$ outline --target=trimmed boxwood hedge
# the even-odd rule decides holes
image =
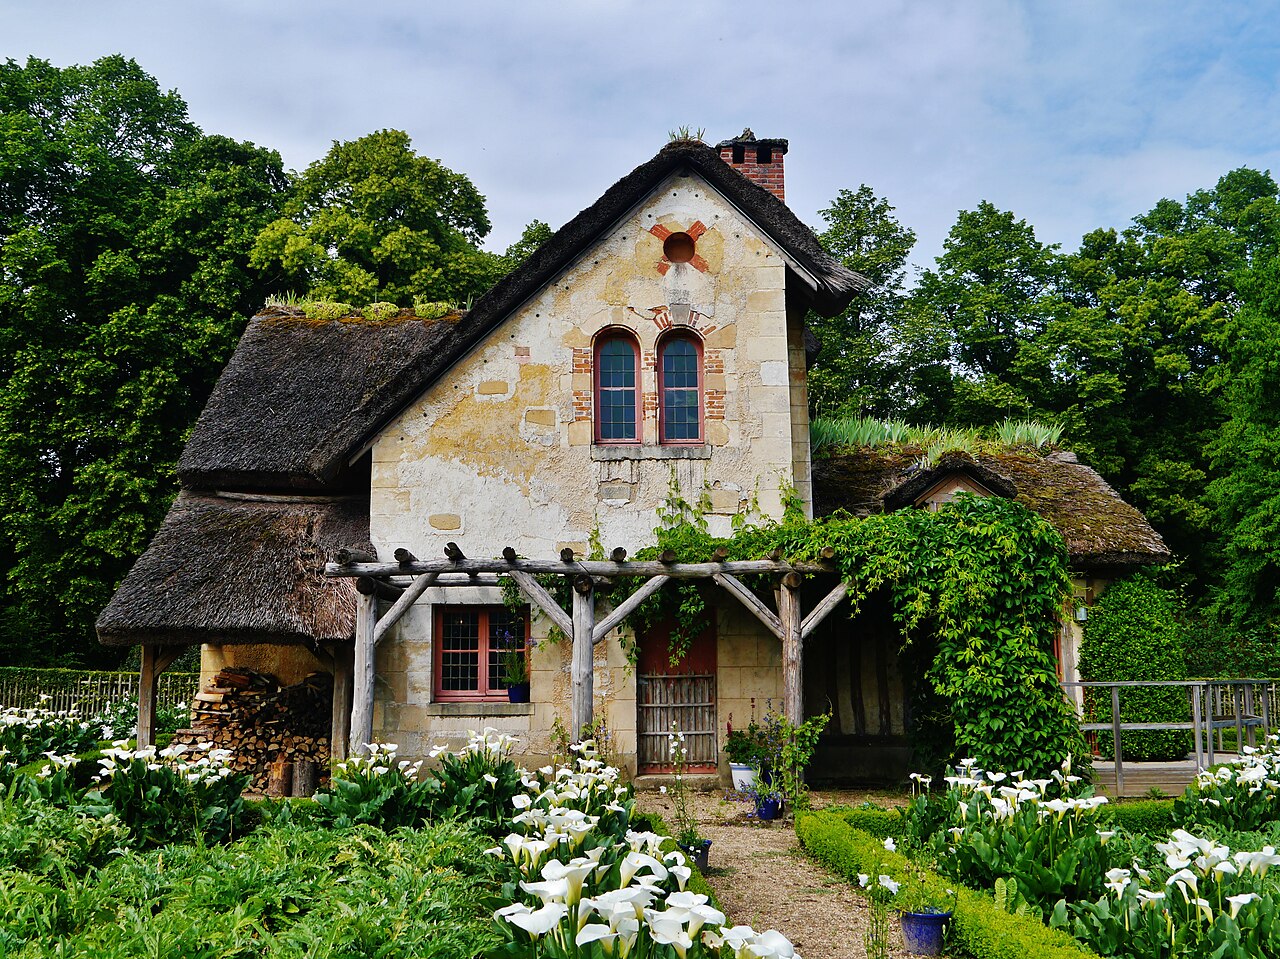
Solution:
[[[926,886],[942,896],[949,887],[958,895],[949,934],[956,945],[976,959],[1076,959],[1096,955],[1064,932],[1046,927],[1038,920],[1001,911],[988,895],[971,890],[931,873],[925,880]],[[806,852],[837,874],[854,881],[858,873],[881,869],[898,879],[921,871],[901,854],[886,851],[881,838],[853,827],[840,816],[825,812],[809,813],[797,813],[795,828],[797,837]]]

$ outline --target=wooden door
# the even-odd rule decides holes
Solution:
[[[718,764],[716,689],[716,636],[714,623],[693,640],[686,655],[673,665],[670,654],[670,626],[657,627],[640,637],[637,682],[638,726],[638,767],[640,773],[670,772],[672,768],[668,737],[674,724],[684,734],[689,770],[695,772],[715,772]]]

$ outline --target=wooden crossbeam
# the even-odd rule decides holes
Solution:
[[[373,642],[375,646],[380,643],[387,633],[403,616],[408,610],[437,579],[440,574],[436,573],[429,573],[421,575],[402,593],[389,610],[378,619],[373,635]]]
[[[536,580],[533,575],[522,570],[509,570],[508,574],[517,585],[526,598],[548,616],[556,626],[566,637],[574,636],[573,622],[555,600]]]
[[[712,579],[732,596],[737,599],[771,631],[775,637],[782,639],[782,625],[780,619],[743,584],[728,572],[716,572],[711,575]]]
[[[638,561],[614,562],[607,560],[582,560],[566,561],[517,559],[513,563],[503,559],[472,560],[464,559],[458,561],[442,560],[417,561],[405,564],[375,562],[346,565],[326,564],[325,575],[332,577],[368,576],[373,577],[420,575],[431,572],[491,573],[508,574],[516,570],[531,574],[584,574],[598,577],[663,575],[679,579],[709,578],[718,572],[736,576],[755,574],[784,575],[788,573],[833,573],[831,566],[814,563],[791,563],[773,559],[703,563],[667,563],[659,561]]]
[[[842,581],[826,595],[802,621],[800,633],[802,640],[807,638],[816,628],[846,597],[848,593],[847,587]]]
[[[671,578],[665,575],[661,575],[651,578],[600,622],[594,626],[592,640],[593,644],[599,644],[610,631],[616,627],[642,603],[661,588]]]

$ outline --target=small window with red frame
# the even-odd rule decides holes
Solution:
[[[437,605],[435,609],[434,699],[441,702],[506,701],[508,697],[506,678],[514,659],[527,664],[528,648],[528,617],[526,612],[501,606],[471,606]]]
[[[595,355],[595,441],[602,444],[637,443],[640,439],[640,393],[638,379],[639,357],[638,346],[633,338],[623,333],[610,333],[597,340]]]
[[[702,359],[700,343],[691,336],[679,334],[666,339],[659,345],[658,370],[660,401],[660,440],[665,444],[698,443],[702,441]]]

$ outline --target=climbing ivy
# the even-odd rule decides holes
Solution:
[[[635,557],[649,559],[669,550],[682,562],[707,562],[721,546],[732,560],[758,559],[775,550],[792,562],[819,561],[826,546],[835,550],[834,567],[848,586],[851,616],[875,593],[889,596],[904,645],[935,649],[924,679],[949,707],[955,755],[973,757],[986,769],[1019,769],[1042,776],[1070,755],[1080,759],[1085,748],[1075,716],[1058,685],[1052,645],[1056,624],[1070,592],[1065,543],[1050,524],[1020,504],[1001,498],[961,497],[937,511],[907,510],[860,519],[843,513],[807,522],[792,509],[781,522],[742,527],[729,540],[710,537],[704,525],[684,515],[654,531],[658,542]],[[682,582],[666,587],[639,608],[637,631],[662,620],[674,621],[672,652],[676,656],[710,622],[704,583]],[[640,584],[626,577],[614,588],[614,604]],[[752,586],[768,597],[774,585],[764,576]]]

